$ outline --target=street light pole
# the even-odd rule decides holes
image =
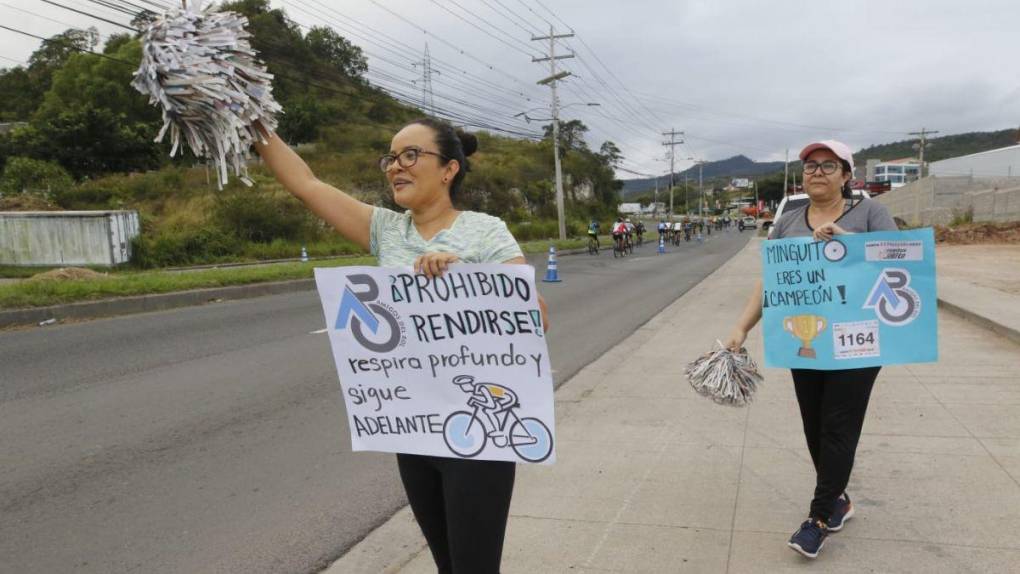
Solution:
[[[559,133],[558,100],[556,86],[556,81],[551,82],[552,100],[553,133],[554,151],[555,175],[556,198],[558,222],[559,240],[566,240],[565,216],[564,195],[562,177],[562,172],[559,148]],[[555,59],[551,67],[555,70]],[[553,46],[550,50],[554,50]]]
[[[686,216],[689,212],[688,193],[688,174],[686,169],[684,175],[684,195],[685,211],[684,215]]]
[[[550,24],[550,34],[545,37],[532,37],[532,41],[549,40],[549,55],[544,58],[532,58],[532,62],[541,62],[548,61],[550,66],[550,76],[536,83],[540,85],[549,85],[551,89],[551,109],[553,132],[556,196],[559,236],[561,240],[566,240],[565,214],[562,172],[559,150],[559,107],[556,87],[558,82],[572,74],[567,71],[557,72],[556,61],[562,59],[573,58],[575,54],[569,54],[557,56],[555,52],[555,44],[557,39],[573,37],[574,33],[557,35],[554,28]]]
[[[698,239],[701,239],[701,230],[704,226],[703,207],[704,202],[703,189],[703,176],[702,169],[703,161],[698,160],[699,174],[699,218],[700,222]]]

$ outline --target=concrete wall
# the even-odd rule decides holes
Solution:
[[[1020,221],[1020,177],[935,177],[921,179],[877,197],[877,201],[887,206],[894,217],[898,217],[913,225],[950,224],[954,219],[971,214],[974,222],[989,221]]]
[[[32,266],[79,265],[100,265],[109,266],[129,261],[131,256],[131,242],[140,232],[138,214],[133,211],[96,211],[92,212],[0,212],[0,264]]]

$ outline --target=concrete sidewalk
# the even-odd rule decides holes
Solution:
[[[784,543],[806,515],[815,482],[788,370],[765,369],[766,385],[749,408],[719,406],[693,392],[681,373],[687,363],[727,334],[760,271],[755,241],[745,250],[600,359],[584,369],[556,392],[558,462],[550,467],[520,465],[504,555],[503,572],[763,572],[1017,572],[1020,554],[1020,385],[1016,380],[1020,346],[954,315],[939,313],[940,363],[884,368],[876,385],[849,489],[858,513],[843,531],[832,535],[818,560],[809,562],[788,549]],[[435,572],[434,565],[408,509],[404,509],[328,569],[328,573]],[[756,328],[747,341],[753,355],[761,357],[761,334]]]
[[[939,245],[936,252],[939,298],[943,307],[1020,344],[1020,245]]]

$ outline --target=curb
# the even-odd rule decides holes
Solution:
[[[997,322],[992,319],[979,314],[941,298],[938,298],[938,307],[966,320],[991,331],[1019,345],[1020,345],[1020,331]]]

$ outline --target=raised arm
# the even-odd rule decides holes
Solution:
[[[291,193],[303,202],[311,211],[331,225],[342,235],[367,250],[369,248],[371,219],[374,207],[358,200],[338,189],[319,180],[300,156],[276,135],[266,136],[267,143],[256,142],[256,149],[279,182]]]

